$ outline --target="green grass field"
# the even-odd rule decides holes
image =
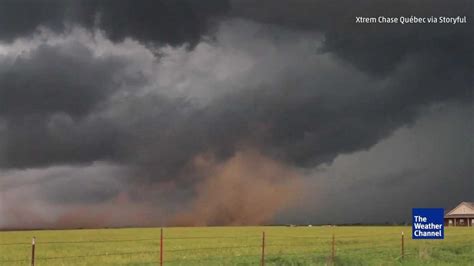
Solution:
[[[398,227],[394,226],[380,227],[369,226],[357,227],[213,227],[191,228],[164,228],[164,265],[259,265],[261,257],[262,231],[266,233],[265,265],[330,265],[332,237],[334,232],[336,250],[335,265],[474,265],[474,228],[446,228],[445,240],[411,240],[411,227]],[[160,228],[141,228],[137,229],[62,230],[54,231],[28,231],[0,232],[0,265],[29,265],[31,254],[31,237],[36,235],[36,265],[157,265],[159,261],[159,248]],[[405,231],[405,258],[401,258],[401,231]]]

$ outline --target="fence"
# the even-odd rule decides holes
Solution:
[[[232,259],[244,260],[248,263],[263,266],[268,262],[278,264],[278,261],[285,257],[295,257],[316,256],[321,260],[325,260],[326,264],[334,264],[339,256],[345,254],[352,254],[359,251],[365,253],[373,251],[379,252],[388,247],[393,254],[398,244],[399,248],[395,260],[402,260],[411,253],[406,253],[405,238],[403,232],[397,235],[392,233],[370,235],[372,241],[360,241],[366,239],[367,235],[351,235],[345,236],[336,234],[321,236],[294,236],[288,235],[282,236],[276,235],[272,236],[264,232],[260,235],[234,236],[198,236],[166,237],[162,228],[159,237],[155,238],[98,240],[70,241],[58,241],[42,242],[33,236],[31,243],[0,243],[0,246],[12,246],[27,245],[31,246],[31,253],[28,258],[0,260],[0,265],[15,264],[30,264],[34,266],[39,262],[66,260],[100,258],[108,258],[116,256],[125,256],[146,255],[152,260],[147,262],[141,260],[140,265],[152,264],[156,265],[179,264],[187,265],[207,261],[220,261]],[[110,245],[118,243],[136,243],[138,242],[151,242],[146,245],[155,248],[144,250],[132,250],[128,252],[112,252],[59,256],[41,256],[38,251],[37,246],[58,245],[64,246],[69,245],[94,244],[103,244]],[[202,251],[208,252],[212,251],[221,253],[223,256],[197,256]],[[207,240],[219,243],[225,242],[231,244],[223,245],[202,245],[202,241]],[[389,237],[386,243],[373,242],[373,237],[378,238]],[[197,240],[201,241],[198,246],[184,245]],[[173,256],[177,253],[193,254],[193,256]],[[246,252],[227,252],[230,250],[234,251],[238,250],[251,251]],[[272,252],[271,248],[279,248],[277,253]],[[247,244],[243,245],[232,244],[242,242]],[[183,240],[185,244],[176,243]],[[295,251],[291,248],[299,248]],[[125,248],[130,249],[128,244]]]

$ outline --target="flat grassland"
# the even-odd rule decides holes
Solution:
[[[387,226],[349,226],[277,227],[200,227],[164,228],[164,251],[163,255],[164,265],[257,265],[261,264],[262,244],[262,232],[265,231],[265,265],[333,265],[331,260],[333,233],[335,237],[335,265],[474,265],[474,227],[445,228],[445,240],[411,240],[411,227]],[[160,258],[160,228],[133,228],[127,229],[16,231],[0,232],[0,265],[29,265],[31,257],[31,238],[36,235],[36,265],[158,265]],[[405,256],[401,258],[401,232],[405,232]]]

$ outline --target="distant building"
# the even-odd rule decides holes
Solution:
[[[460,204],[450,211],[445,214],[444,219],[445,226],[474,226],[474,202],[461,202]]]

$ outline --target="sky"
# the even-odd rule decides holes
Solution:
[[[473,46],[472,1],[344,0],[331,1],[307,0],[209,0],[203,1],[181,0],[88,0],[5,0],[0,2],[0,229],[117,227],[128,226],[303,224],[390,223],[410,222],[411,209],[417,207],[452,208],[462,201],[474,201],[474,163]],[[466,16],[466,24],[356,24],[357,16],[411,17]]]

